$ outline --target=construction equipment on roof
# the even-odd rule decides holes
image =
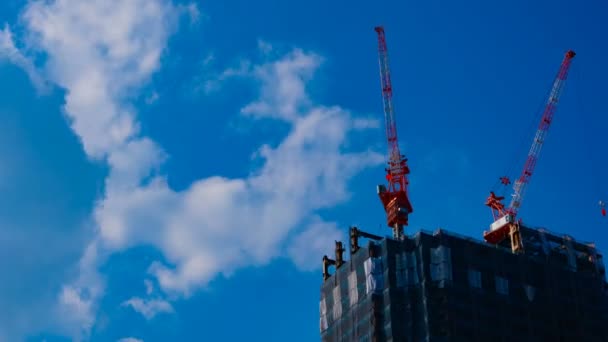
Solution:
[[[331,259],[325,254],[322,259],[323,271],[323,277],[324,281],[328,279],[331,275],[329,273],[329,266],[334,265],[336,269],[339,269],[344,263],[343,255],[344,251],[343,245],[341,241],[335,241],[335,259]]]
[[[337,264],[336,263],[336,261],[332,259],[331,259],[326,255],[324,255],[322,259],[323,271],[323,279],[324,281],[328,279],[331,275],[329,273],[329,266]]]
[[[324,281],[328,279],[331,275],[329,272],[329,266],[335,266],[336,270],[340,268],[345,262],[343,256],[345,250],[341,241],[335,241],[335,259],[331,259],[325,254],[322,259],[323,273],[323,277]],[[349,229],[350,241],[350,249],[351,255],[355,253],[360,249],[358,241],[361,237],[379,241],[382,240],[382,237],[359,230],[357,227],[352,227]]]
[[[335,250],[336,260],[335,258],[336,263],[336,267],[337,269],[341,267],[344,263],[343,254],[345,250],[341,241],[335,241]]]
[[[566,53],[553,84],[550,94],[526,161],[520,177],[514,182],[512,198],[509,207],[505,208],[502,201],[504,197],[498,196],[492,191],[485,204],[491,208],[494,220],[489,231],[484,232],[484,241],[494,244],[500,243],[509,235],[511,239],[511,247],[514,253],[523,252],[523,245],[519,227],[520,223],[516,219],[517,214],[523,200],[526,188],[534,171],[539,156],[559,100],[572,60],[576,55],[574,51],[570,50]],[[501,183],[507,185],[511,181],[506,177],[500,177]]]
[[[378,185],[377,190],[379,196],[383,204],[387,217],[387,225],[393,229],[393,237],[396,239],[403,239],[403,226],[408,225],[408,215],[414,211],[407,192],[408,181],[407,176],[410,172],[406,159],[400,152],[398,141],[395,116],[392,101],[392,86],[389,65],[388,51],[383,27],[380,26],[375,28],[378,36],[378,43],[380,74],[384,113],[385,117],[386,133],[388,145],[388,168],[386,168],[386,179],[388,182],[388,188],[383,185]]]
[[[360,247],[358,243],[358,238],[362,237],[378,241],[382,239],[382,237],[359,230],[357,227],[351,227],[350,230],[350,241],[351,255],[355,253],[359,250]]]

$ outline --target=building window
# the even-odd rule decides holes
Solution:
[[[533,301],[535,296],[536,290],[533,286],[529,285],[524,285],[524,289],[527,297],[529,301]]]
[[[481,275],[480,271],[471,269],[469,269],[468,274],[469,283],[471,287],[480,288],[481,288]]]
[[[500,294],[507,295],[508,295],[509,292],[508,287],[508,280],[505,278],[501,278],[503,277],[496,276],[495,278],[496,288],[496,292]]]
[[[365,268],[367,294],[374,293],[381,293],[384,288],[384,279],[382,259],[379,257],[371,257],[364,261],[364,270]]]
[[[341,298],[340,287],[335,287],[333,290],[333,297],[334,301],[333,308],[333,319],[335,320],[339,320],[342,315],[342,303]]]
[[[327,330],[328,326],[327,317],[327,312],[326,301],[324,297],[320,302],[320,331],[322,332],[326,330]]]
[[[392,336],[392,329],[390,321],[389,323],[385,324],[384,329],[385,337]]]
[[[354,305],[358,302],[359,298],[359,294],[357,285],[357,275],[356,271],[354,271],[349,274],[348,278],[349,292],[349,302],[350,306]]]
[[[452,281],[452,276],[451,257],[450,248],[444,246],[440,246],[436,248],[431,248],[430,253],[431,258],[430,268],[431,280],[441,282],[439,287],[444,287],[443,281]]]
[[[419,281],[417,270],[417,264],[418,264],[416,252],[412,250],[412,252],[404,254],[406,255],[406,266],[407,264],[406,272],[407,284],[410,285],[416,285],[420,282]]]
[[[404,253],[396,254],[395,257],[396,273],[396,286],[399,288],[405,287],[407,284],[407,259],[405,251]]]

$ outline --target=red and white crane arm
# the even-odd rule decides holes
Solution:
[[[509,234],[513,235],[513,231],[510,232],[510,228],[514,223],[524,197],[525,191],[529,183],[539,157],[544,142],[552,121],[561,94],[565,83],[572,60],[576,55],[574,51],[570,50],[566,53],[553,83],[550,94],[532,144],[522,171],[518,179],[514,182],[512,198],[509,205],[506,209],[501,202],[504,198],[496,196],[492,191],[485,204],[491,208],[495,221],[490,227],[490,231],[484,232],[484,239],[491,243],[497,243],[501,241]],[[501,177],[501,183],[506,185],[510,183],[507,177]]]
[[[388,188],[382,185],[378,186],[378,193],[387,214],[387,224],[394,229],[394,237],[401,238],[403,227],[408,224],[408,216],[413,210],[407,191],[408,182],[407,175],[410,171],[405,158],[400,152],[394,110],[392,100],[392,87],[389,63],[389,58],[384,29],[381,27],[375,27],[378,37],[378,47],[381,85],[388,147],[388,165],[386,177],[388,184]]]
[[[537,131],[535,136],[522,172],[520,176],[514,183],[514,190],[510,204],[507,210],[508,214],[516,215],[521,205],[526,188],[533,173],[540,153],[555,112],[568,72],[571,62],[575,55],[574,51],[570,50],[566,54],[553,84],[552,89]]]

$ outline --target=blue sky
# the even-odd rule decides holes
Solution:
[[[482,204],[497,178],[510,170],[516,178],[531,142],[540,109],[566,49],[578,52],[539,163],[519,215],[527,223],[596,243],[601,251],[608,251],[608,221],[600,216],[599,199],[608,200],[606,133],[608,126],[604,97],[608,75],[604,2],[526,1],[397,2],[250,1],[194,2],[162,0],[123,2],[59,0],[41,1],[8,0],[0,4],[0,179],[0,269],[4,277],[0,285],[0,341],[124,341],[237,340],[308,341],[318,340],[318,308],[321,255],[354,224],[371,233],[390,234],[374,187],[384,179],[382,162],[385,149],[374,25],[383,24],[387,33],[400,141],[412,169],[410,191],[414,209],[407,232],[440,227],[478,238],[491,222],[490,210]]]

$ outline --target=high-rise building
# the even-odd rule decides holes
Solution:
[[[339,263],[333,275],[327,276],[321,288],[320,317],[321,341],[490,341],[494,342],[505,341],[608,341],[608,295],[603,260],[593,244],[578,242],[567,236],[559,236],[547,231],[521,227],[525,253],[514,254],[509,246],[493,245],[441,230],[431,233],[422,231],[414,236],[396,240],[389,238],[369,242],[367,247],[359,247],[351,241],[350,260]]]

